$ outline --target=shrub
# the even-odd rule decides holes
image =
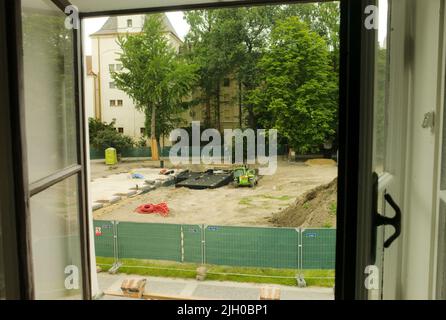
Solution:
[[[93,147],[103,150],[112,147],[116,149],[119,154],[122,150],[133,147],[134,144],[132,138],[123,134],[118,132],[115,127],[115,122],[113,121],[110,123],[102,122],[96,119],[91,118],[89,119],[90,145]]]

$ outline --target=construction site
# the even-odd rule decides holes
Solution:
[[[236,290],[240,299],[257,299],[262,292],[267,295],[275,294],[282,299],[331,299],[334,276],[337,166],[335,161],[328,159],[316,159],[304,161],[292,161],[282,158],[274,175],[260,176],[258,168],[246,166],[208,166],[204,165],[174,166],[166,159],[161,161],[124,161],[110,167],[102,161],[91,162],[92,176],[91,184],[95,235],[95,247],[99,281],[106,297],[130,296],[121,287],[126,280],[133,279],[132,285],[142,287],[139,298],[160,299],[168,297],[182,299],[230,299]],[[283,294],[268,291],[264,288],[274,288]],[[145,288],[145,282],[150,281],[150,291]]]
[[[241,226],[270,226],[293,227],[308,226],[326,228],[335,226],[336,197],[336,190],[332,190],[332,194],[307,212],[307,216],[295,221],[279,219],[279,213],[293,209],[298,197],[313,189],[331,183],[337,176],[336,162],[329,160],[312,160],[305,162],[293,162],[281,160],[275,175],[259,177],[256,186],[238,186],[233,180],[232,170],[214,170],[217,180],[222,176],[222,184],[218,187],[206,186],[205,179],[201,179],[204,185],[188,185],[178,181],[186,172],[204,173],[211,169],[204,166],[200,168],[167,168],[168,174],[161,174],[161,170],[149,161],[125,163],[115,168],[107,168],[103,163],[97,162],[92,164],[92,199],[95,219],[140,222],[194,224],[198,223]],[[148,203],[156,204],[167,203],[168,213],[164,215],[156,212],[152,214],[143,214],[135,212],[138,207]],[[310,204],[306,203],[300,210],[305,210]],[[196,177],[192,179],[197,182]]]

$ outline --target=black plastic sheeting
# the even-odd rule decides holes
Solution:
[[[205,189],[213,189],[222,187],[229,184],[233,181],[233,176],[232,172],[219,172],[217,173],[211,170],[204,172],[194,172],[186,171],[181,173],[177,175],[175,183],[176,187],[183,187],[200,190]]]

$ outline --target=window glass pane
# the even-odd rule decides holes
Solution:
[[[375,86],[374,109],[374,142],[373,165],[374,169],[378,174],[384,172],[385,168],[385,163],[384,163],[386,148],[386,109],[388,86],[387,78],[389,65],[388,62],[388,55],[387,42],[388,32],[387,28],[388,0],[379,0],[380,15],[379,26],[377,36],[378,34],[375,58]]]
[[[22,15],[23,21],[24,73],[24,84],[28,161],[30,182],[33,182],[67,166],[77,163],[76,136],[76,116],[74,100],[74,79],[72,30],[65,29],[65,14],[49,1],[29,1],[23,1]]]
[[[81,263],[79,222],[78,189],[77,176],[73,176],[62,182],[32,197],[30,202],[32,247],[35,289],[36,299],[74,299],[81,298],[82,287],[81,274],[82,267]]]

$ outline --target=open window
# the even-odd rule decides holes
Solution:
[[[331,210],[336,211],[336,255],[329,263],[335,262],[336,299],[351,299],[444,298],[445,275],[444,246],[444,187],[442,170],[444,161],[444,81],[445,75],[444,2],[439,0],[423,1],[355,1],[341,0],[340,5],[339,110],[337,206]],[[123,108],[107,108],[124,113],[130,104],[121,102],[121,96],[102,97],[99,87],[105,87],[117,93],[119,84],[92,69],[83,74],[82,41],[82,25],[77,18],[112,17],[151,14],[175,10],[206,9],[249,5],[250,1],[85,1],[1,1],[0,50],[0,75],[2,99],[1,140],[7,151],[0,161],[1,186],[0,257],[0,297],[27,298],[89,298],[98,293],[94,250],[121,250],[128,244],[115,242],[116,231],[130,238],[145,231],[135,226],[93,222],[92,201],[88,202],[90,170],[85,95],[90,89],[94,101],[108,107],[113,100]],[[198,262],[222,258],[203,254],[203,237],[217,246],[225,242],[214,235],[223,230],[228,234],[234,231],[210,224],[199,228],[178,228],[174,230],[176,244],[199,243],[177,253],[179,260],[188,254]],[[238,127],[242,122],[236,115],[242,111],[227,107],[240,101],[238,96],[228,97],[228,90],[242,88],[235,77],[228,82],[222,78],[221,112],[211,112],[205,108],[187,112],[188,116],[218,121],[217,130]],[[286,234],[300,248],[283,263],[302,261],[304,242],[324,239],[328,231],[317,232],[300,228],[296,234]],[[129,71],[118,60],[103,63],[103,73]],[[148,133],[145,124],[137,123],[133,133],[139,137]],[[122,21],[125,30],[136,27],[140,20],[131,18]],[[93,246],[97,237],[108,237],[112,241],[103,247]],[[239,242],[249,247],[256,235],[249,238],[239,238]],[[95,106],[92,112],[106,118],[105,110]],[[91,76],[92,86],[88,90],[83,81]],[[109,160],[113,163],[118,154],[111,152]],[[334,141],[325,141],[324,145],[328,150]],[[167,250],[158,251],[159,257],[165,257]],[[241,204],[248,206],[253,200],[246,200]],[[163,139],[158,146],[162,155]],[[256,1],[257,5],[274,1]],[[114,27],[112,20],[106,27]],[[271,240],[277,236],[271,231]],[[231,255],[222,260],[231,261]]]

